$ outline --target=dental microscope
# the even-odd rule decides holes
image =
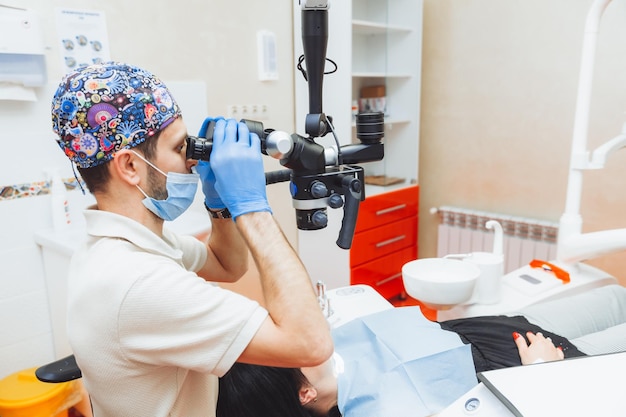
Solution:
[[[277,159],[286,169],[266,173],[266,184],[290,181],[290,189],[298,230],[318,230],[326,227],[328,223],[327,206],[335,209],[343,207],[344,213],[342,223],[336,243],[340,248],[349,249],[353,239],[360,202],[365,199],[364,180],[364,169],[356,164],[383,160],[385,147],[381,141],[384,135],[384,115],[380,112],[358,114],[356,121],[357,138],[361,142],[340,146],[335,132],[331,116],[324,113],[322,103],[323,81],[324,75],[335,71],[325,72],[326,62],[336,63],[326,57],[328,37],[328,22],[329,0],[301,0],[302,38],[304,54],[298,59],[298,67],[308,84],[309,102],[309,112],[306,116],[305,125],[306,136],[267,128],[257,121],[242,119],[251,131],[260,137],[262,153]],[[213,127],[210,123],[204,138],[189,137],[187,141],[187,158],[209,161],[212,145]],[[315,142],[315,138],[320,138],[330,133],[334,136],[336,146],[325,147]],[[301,65],[304,61],[306,69]]]

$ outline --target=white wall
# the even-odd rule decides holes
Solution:
[[[0,190],[18,184],[36,184],[45,181],[44,169],[59,168],[64,179],[73,177],[71,166],[57,146],[50,128],[49,103],[56,85],[62,77],[54,15],[56,7],[104,11],[106,18],[112,59],[129,62],[149,69],[166,81],[187,81],[200,82],[207,87],[196,92],[206,115],[225,115],[229,104],[267,104],[270,118],[263,121],[266,126],[293,132],[293,94],[292,3],[281,0],[242,3],[227,0],[178,2],[167,0],[139,2],[76,0],[3,0],[3,4],[35,10],[40,19],[45,40],[49,85],[36,90],[38,101],[34,103],[0,102]],[[0,378],[21,369],[37,366],[54,358],[41,252],[33,237],[35,232],[51,228],[50,195],[0,200],[0,344]],[[257,79],[256,32],[263,29],[276,33],[277,42],[279,81],[262,82]],[[295,223],[286,184],[278,184],[270,187],[268,195],[275,213],[290,240],[295,242]],[[84,196],[78,191],[69,191],[71,216],[75,226],[80,226],[82,208],[94,201],[89,195]],[[199,128],[198,115],[178,98],[191,134]],[[264,158],[267,170],[281,168],[276,161]]]

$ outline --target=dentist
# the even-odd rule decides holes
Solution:
[[[185,149],[188,134],[179,107],[164,83],[150,72],[131,65],[112,62],[78,69],[64,76],[52,100],[52,124],[59,146],[75,165],[97,203],[85,211],[88,239],[74,255],[70,269],[68,301],[68,336],[89,393],[95,417],[146,416],[215,416],[218,380],[235,362],[290,367],[314,366],[327,360],[333,349],[329,328],[317,303],[308,274],[276,223],[266,197],[265,181],[258,137],[235,120],[217,121],[210,163],[186,160]],[[192,202],[200,178],[212,232],[205,244],[192,237],[178,236],[164,227],[164,221],[173,220],[186,210]],[[246,271],[249,251],[259,271],[266,307],[213,283],[237,281]]]

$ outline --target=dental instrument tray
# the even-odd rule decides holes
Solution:
[[[623,387],[611,377],[616,369],[626,369],[626,352],[573,358],[564,360],[481,372],[476,375],[511,412],[515,416],[616,416],[623,415],[626,404],[623,394]]]

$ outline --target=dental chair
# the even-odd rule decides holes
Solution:
[[[356,285],[327,290],[321,282],[317,286],[319,303],[331,327],[336,328],[358,317],[394,308],[391,304],[371,287],[366,285]],[[502,400],[484,384],[480,383],[440,413],[436,417],[463,417],[470,414],[476,417],[511,417],[515,415],[510,411]],[[81,378],[82,374],[78,366],[74,354],[39,367],[35,373],[36,377],[43,382],[54,383],[66,382]],[[545,305],[540,304],[529,307],[524,311],[525,315],[550,315],[545,312],[553,311],[554,304]],[[618,324],[615,328],[623,334],[626,329],[626,319],[622,324]],[[624,302],[613,307],[618,311],[625,311]],[[570,299],[564,299],[560,301],[569,303]],[[590,306],[592,312],[596,307]],[[581,305],[575,301],[573,305]]]
[[[36,369],[35,374],[40,381],[50,383],[59,383],[66,382],[81,378],[82,374],[78,366],[74,355],[71,355],[42,366]]]
[[[40,367],[35,370],[35,374],[38,380],[47,383],[63,383],[82,378],[82,372],[78,366],[74,354],[63,358],[47,364]],[[93,416],[91,401],[87,393],[81,385],[82,395],[82,400],[72,406],[82,417],[89,417]]]

